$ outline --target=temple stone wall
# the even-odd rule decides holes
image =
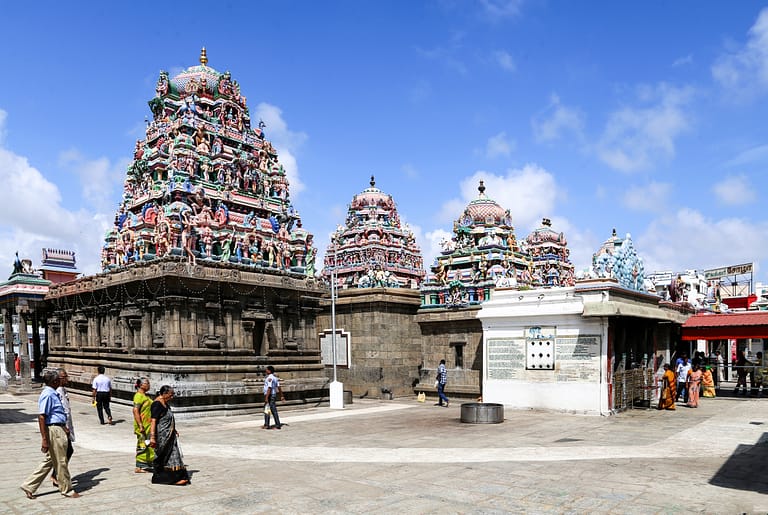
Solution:
[[[73,388],[88,392],[97,367],[103,365],[112,379],[116,398],[127,400],[133,397],[135,380],[142,376],[149,377],[154,391],[165,383],[175,387],[177,412],[213,413],[262,410],[264,369],[269,363],[275,367],[289,404],[316,403],[327,397],[328,386],[316,337],[316,320],[324,288],[310,279],[252,271],[202,266],[190,267],[169,257],[149,264],[135,265],[127,270],[87,278],[52,288],[48,296],[48,366],[67,368]]]
[[[388,397],[390,391],[393,396],[413,395],[414,386],[418,381],[421,364],[422,340],[419,326],[413,320],[420,303],[419,294],[416,290],[375,288],[343,290],[339,292],[336,308],[336,330],[350,333],[350,362],[348,367],[337,367],[337,377],[354,396]],[[318,320],[318,330],[331,330],[331,312],[330,299],[323,302],[324,309]],[[326,366],[326,375],[330,380],[333,376],[332,367]]]
[[[400,289],[353,289],[340,291],[336,307],[336,329],[350,334],[350,367],[337,366],[337,377],[354,396],[387,396],[389,391],[394,396],[410,396],[422,391],[433,394],[437,366],[442,358],[446,360],[449,376],[447,392],[455,396],[475,398],[481,394],[482,348],[482,326],[475,316],[480,307],[460,310],[419,311],[420,300],[418,292]],[[331,329],[330,299],[323,302],[324,311],[318,319],[319,332]],[[332,367],[326,366],[326,375],[330,380],[333,376]],[[457,345],[461,350],[462,363],[457,363]]]
[[[435,392],[434,383],[436,378],[437,368],[441,359],[445,359],[448,377],[445,391],[449,398],[454,397],[476,398],[481,395],[483,360],[483,331],[481,322],[475,317],[480,310],[480,306],[459,310],[421,310],[415,318],[422,335],[422,351],[424,366],[420,371],[420,381],[416,391]]]

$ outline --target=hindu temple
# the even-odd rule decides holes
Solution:
[[[323,273],[328,281],[333,271],[339,287],[361,287],[418,288],[425,275],[421,251],[408,224],[402,224],[393,197],[376,187],[375,177],[371,175],[370,186],[354,196],[349,206],[345,223],[337,228],[326,251]]]
[[[229,71],[222,73],[209,66],[205,48],[198,63],[173,77],[161,70],[149,107],[152,115],[146,126],[146,137],[136,142],[133,160],[127,169],[122,197],[111,229],[107,232],[101,254],[104,273],[51,287],[47,297],[52,307],[48,320],[49,364],[65,364],[76,383],[88,384],[97,365],[104,365],[115,381],[119,394],[132,395],[132,381],[139,376],[149,376],[153,384],[174,384],[182,411],[224,410],[257,407],[264,367],[270,363],[279,370],[284,388],[295,403],[322,397],[324,379],[314,325],[324,287],[315,281],[313,236],[303,228],[300,215],[292,205],[286,173],[271,142],[266,138],[264,122],[253,125],[245,96]]]
[[[544,286],[553,287],[574,285],[574,267],[569,258],[570,251],[567,247],[567,240],[562,232],[558,233],[552,229],[551,219],[544,218],[540,226],[524,239],[525,249],[530,256],[533,270],[532,277],[534,286]]]
[[[486,195],[484,182],[480,180],[478,198],[472,200],[454,223],[452,239],[442,241],[442,250],[432,266],[432,273],[422,287],[422,307],[430,308],[447,307],[463,307],[479,304],[490,298],[492,290],[497,286],[531,286],[533,279],[529,258],[522,250],[517,241],[510,211],[500,206],[497,202]]]

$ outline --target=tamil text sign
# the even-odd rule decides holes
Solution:
[[[704,272],[706,280],[722,278],[722,277],[735,275],[748,274],[753,273],[753,263],[748,263],[746,264],[742,264],[708,270]]]

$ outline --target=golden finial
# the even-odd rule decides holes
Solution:
[[[200,61],[201,65],[206,66],[207,66],[208,60],[207,56],[206,49],[204,46],[201,51],[200,57]]]

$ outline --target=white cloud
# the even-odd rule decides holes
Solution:
[[[504,19],[517,17],[521,11],[522,0],[480,0],[480,4],[482,9],[483,15],[492,21],[496,21]]]
[[[401,166],[401,170],[406,177],[410,179],[417,179],[420,175],[419,171],[412,163],[407,163]]]
[[[731,52],[727,52],[720,56],[710,68],[714,79],[729,91],[728,99],[745,100],[753,96],[766,93],[768,84],[768,9],[762,9],[754,25],[749,29],[746,43],[741,47]]]
[[[487,158],[493,158],[501,156],[510,156],[512,151],[516,145],[515,141],[508,138],[506,132],[501,132],[487,140],[485,154]]]
[[[267,139],[271,141],[278,153],[278,158],[285,170],[288,178],[291,197],[294,202],[299,194],[304,190],[305,186],[300,177],[298,166],[295,155],[308,138],[305,132],[297,132],[291,131],[282,116],[282,111],[279,107],[264,103],[259,103],[256,109],[256,115],[252,119],[262,119],[266,125],[265,132]]]
[[[748,164],[764,162],[768,161],[768,145],[760,145],[746,150],[740,153],[736,156],[725,163],[726,167],[742,166]]]
[[[113,165],[106,157],[89,160],[76,149],[71,149],[61,153],[58,160],[60,165],[78,176],[81,184],[83,197],[95,211],[100,212],[116,211],[115,199],[121,194],[127,168],[131,161],[127,158]]]
[[[665,158],[670,160],[675,154],[675,139],[690,127],[691,123],[685,109],[693,94],[693,90],[689,88],[676,88],[663,84],[653,88],[640,88],[637,93],[641,102],[650,102],[651,105],[639,107],[626,107],[611,113],[597,148],[598,157],[609,166],[623,172],[631,172],[652,167],[657,159]]]
[[[688,55],[681,57],[677,59],[672,63],[672,67],[679,67],[692,64],[693,62],[693,56],[692,54],[688,54]]]
[[[756,194],[754,189],[745,175],[733,175],[727,177],[713,186],[712,190],[715,194],[719,202],[728,205],[741,205],[751,203],[756,200]]]
[[[484,181],[486,196],[494,200],[502,207],[510,210],[516,230],[527,232],[535,228],[542,218],[552,216],[558,198],[561,194],[555,180],[554,176],[538,165],[529,163],[520,169],[510,169],[503,175],[495,175],[489,172],[478,171],[460,182],[461,199],[450,199],[442,205],[438,220],[445,221],[448,216],[451,221],[458,219],[469,202],[479,197],[478,187],[480,179]]]
[[[450,240],[454,234],[443,229],[436,229],[436,230],[425,233],[423,240],[418,238],[416,240],[422,247],[422,254],[424,261],[424,267],[428,273],[434,260],[440,253],[442,249],[440,243],[445,240]]]
[[[418,54],[425,58],[436,62],[448,69],[462,75],[466,75],[468,71],[464,63],[458,59],[453,55],[453,51],[442,47],[438,47],[431,49],[425,49],[416,47],[416,50]]]
[[[718,220],[705,217],[702,213],[696,210],[686,208],[678,210],[673,216],[661,217],[651,223],[643,234],[634,240],[639,254],[645,261],[647,271],[662,270],[707,269],[721,266],[758,261],[759,257],[768,255],[768,221],[751,222],[737,218],[727,218]]]
[[[426,80],[420,79],[411,87],[407,93],[407,96],[410,102],[414,104],[418,104],[422,102],[430,97],[432,93],[432,87],[430,83]]]
[[[494,57],[496,62],[501,69],[508,72],[516,72],[516,64],[514,59],[511,54],[505,51],[501,50],[494,53]]]
[[[543,110],[532,118],[531,123],[536,141],[541,142],[548,142],[557,140],[569,133],[579,140],[583,140],[583,127],[584,125],[582,113],[577,109],[562,105],[558,96],[553,94],[550,100],[550,104]]]
[[[667,204],[667,200],[672,192],[672,185],[668,183],[652,182],[644,186],[636,186],[632,187],[625,192],[623,199],[624,205],[630,209],[641,211],[658,212]]]
[[[62,204],[62,196],[58,187],[47,179],[23,157],[0,145],[0,183],[4,185],[0,192],[0,266],[6,264],[9,274],[16,250],[22,258],[27,257],[33,260],[34,266],[39,266],[42,248],[70,249],[76,252],[80,272],[95,273],[99,268],[99,251],[109,217],[83,209],[76,211],[67,210]],[[0,110],[0,133],[5,131],[5,113]]]

